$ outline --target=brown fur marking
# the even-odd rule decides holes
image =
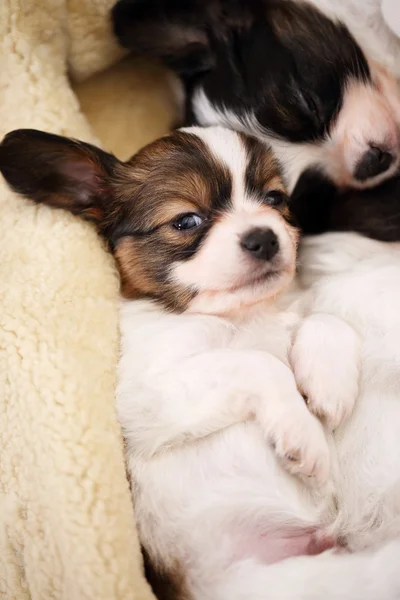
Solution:
[[[191,258],[205,237],[215,214],[229,204],[231,195],[231,177],[228,169],[215,158],[202,140],[195,135],[176,132],[146,147],[127,163],[118,167],[113,185],[114,195],[118,202],[118,213],[110,211],[111,221],[123,222],[120,228],[113,226],[112,231],[117,231],[117,239],[111,244],[121,272],[122,292],[125,297],[132,298],[147,296],[161,300],[166,307],[181,312],[195,295],[197,290],[185,288],[169,280],[169,269],[173,263]],[[207,219],[207,224],[193,231],[181,232],[173,227],[173,222],[184,213],[196,213]]]
[[[185,582],[185,577],[183,569],[177,564],[175,568],[167,572],[163,572],[155,567],[146,550],[142,546],[143,561],[144,559],[145,575],[147,580],[150,584],[154,593],[158,600],[192,600],[187,590]]]

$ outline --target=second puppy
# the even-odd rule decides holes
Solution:
[[[119,0],[113,10],[114,29],[121,43],[139,55],[146,54],[162,60],[180,76],[186,90],[188,114],[192,121],[202,125],[223,125],[256,136],[271,146],[283,162],[291,192],[303,170],[312,168],[324,174],[340,188],[371,188],[388,179],[398,171],[400,163],[400,90],[395,76],[376,62],[377,58],[391,57],[395,66],[400,55],[400,42],[390,44],[383,26],[379,29],[381,36],[376,41],[367,18],[378,27],[379,17],[373,14],[374,0],[365,3],[354,0],[157,0]],[[352,33],[361,31],[364,35],[353,37]],[[377,52],[379,45],[387,51]]]

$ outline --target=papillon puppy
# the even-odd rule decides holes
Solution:
[[[268,143],[282,162],[290,193],[304,169],[313,168],[324,174],[339,188],[352,187],[362,189],[372,187],[393,176],[399,170],[400,150],[400,92],[395,74],[390,70],[400,60],[400,42],[385,25],[376,0],[243,0],[119,0],[113,10],[113,21],[116,34],[122,44],[137,54],[151,56],[162,60],[178,74],[185,90],[189,121],[203,125],[224,125],[255,136]]]
[[[239,133],[217,127],[182,129],[151,144],[125,163],[91,145],[32,130],[21,130],[8,134],[0,146],[0,171],[13,189],[36,202],[62,208],[94,222],[116,260],[121,278],[121,351],[116,407],[125,439],[126,458],[141,543],[153,573],[153,587],[161,598],[196,600],[336,599],[389,600],[400,598],[398,505],[395,501],[400,469],[399,333],[400,252],[361,238],[353,244],[335,237],[329,245],[304,254],[300,284],[290,289],[296,270],[298,233],[291,221],[282,163],[263,143]],[[389,257],[386,271],[382,264],[382,256]]]

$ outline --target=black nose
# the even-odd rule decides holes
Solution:
[[[354,177],[360,181],[364,181],[383,173],[389,169],[393,161],[393,156],[388,152],[376,147],[371,147],[364,155],[356,166]]]
[[[267,261],[271,260],[277,253],[279,249],[279,242],[275,233],[270,229],[254,228],[243,235],[240,241],[241,247],[255,258]]]

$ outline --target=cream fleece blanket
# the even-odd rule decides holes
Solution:
[[[148,599],[153,598],[144,579],[128,484],[125,474],[121,438],[114,410],[115,370],[118,350],[117,277],[112,263],[91,227],[61,211],[33,206],[10,192],[0,180],[0,574],[0,598],[8,600]],[[122,54],[112,37],[107,16],[113,0],[0,0],[0,137],[13,128],[34,127],[99,143],[123,158],[170,127],[175,108],[165,73],[142,64],[133,65],[126,59],[116,65]],[[67,78],[68,71],[75,81],[75,93]]]

